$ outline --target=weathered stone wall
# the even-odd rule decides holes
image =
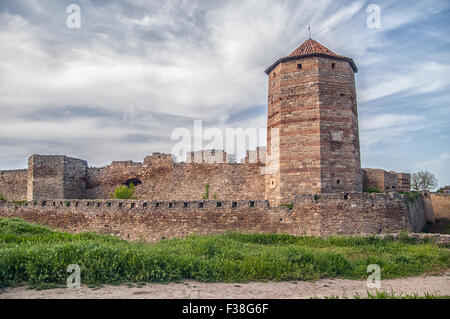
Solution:
[[[86,188],[87,174],[87,162],[83,160],[68,157],[64,157],[63,189],[63,198],[74,199],[80,199],[87,198]]]
[[[275,172],[267,176],[266,183],[267,199],[274,203],[291,200],[296,194],[329,193],[348,191],[358,192],[362,191],[362,174],[360,164],[360,152],[354,71],[348,62],[321,57],[302,57],[281,62],[268,73],[269,86],[268,97],[268,110],[267,155],[273,158],[276,153],[272,146],[278,145],[279,158],[275,159]],[[279,135],[274,135],[273,129],[278,129]]]
[[[63,156],[55,155],[32,155],[28,161],[28,178],[27,199],[29,200],[45,198],[55,198],[57,199],[64,198],[63,191],[63,183],[64,163]]]
[[[398,180],[397,179],[397,173],[393,172],[388,172],[384,170],[380,169],[370,168],[363,168],[363,185],[364,189],[371,188],[375,188],[383,192],[390,191],[397,191]]]
[[[192,234],[216,234],[231,230],[241,232],[284,233],[295,235],[308,235],[327,236],[335,234],[369,234],[397,232],[409,228],[407,207],[403,197],[398,195],[352,193],[342,194],[305,195],[295,197],[292,210],[286,207],[270,207],[267,201],[221,201],[220,208],[216,201],[193,201],[189,202],[175,201],[75,200],[64,201],[52,200],[31,201],[24,205],[15,205],[5,202],[0,202],[0,217],[19,217],[31,222],[38,222],[56,229],[72,232],[94,231],[115,235],[128,240],[138,240],[157,241],[164,238],[183,237]]]
[[[407,192],[411,191],[411,185],[410,187],[411,178],[411,174],[407,173],[397,173],[397,177],[398,183],[397,190],[400,191],[407,191]]]
[[[218,200],[240,200],[250,198],[264,200],[264,177],[261,173],[261,164],[249,163],[174,163],[169,155],[156,153],[145,158],[143,163],[129,162],[115,162],[104,168],[89,168],[87,176],[87,198],[96,199],[106,199],[115,188],[135,179],[135,193],[138,199],[155,200],[201,200],[205,190],[206,183],[210,185],[209,192],[210,200],[215,195]]]
[[[20,170],[12,170],[0,171],[0,194],[4,196],[8,200],[13,201],[17,201],[26,200],[27,196],[27,187],[28,169],[22,169]]]
[[[348,61],[339,61],[327,58],[319,58],[319,83],[320,93],[319,97],[320,107],[320,126],[321,188],[321,192],[328,193],[347,191],[359,192],[363,191],[362,182],[362,173],[361,169],[357,103],[356,95],[354,71]]]
[[[407,201],[408,212],[409,220],[409,231],[414,232],[421,232],[424,227],[426,223],[426,217],[424,208],[424,204],[422,196],[419,195],[415,200],[411,201]]]
[[[27,200],[47,198],[63,199],[68,198],[74,199],[81,198],[86,198],[86,184],[87,162],[82,160],[59,155],[34,155],[29,158],[28,165]]]
[[[435,219],[444,218],[450,219],[450,194],[431,194],[431,198],[434,215]]]

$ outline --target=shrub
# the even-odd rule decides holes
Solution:
[[[209,189],[210,187],[209,183],[205,185],[205,192],[202,196],[203,201],[204,200],[208,200],[209,198]]]
[[[115,189],[114,193],[110,193],[110,197],[112,198],[119,199],[136,199],[136,197],[134,195],[134,184],[132,183],[131,182],[129,186],[123,185],[121,185]]]
[[[6,200],[2,194],[0,194],[0,200],[4,200],[2,201]]]
[[[291,211],[293,208],[293,203],[283,203],[278,206],[283,207],[288,207]]]
[[[400,191],[397,193],[404,194],[405,196],[406,202],[408,203],[412,203],[418,198],[419,194],[418,192],[414,191],[410,192],[406,191]]]
[[[363,190],[365,191],[362,192],[369,193],[382,193],[382,191],[378,190],[380,189],[370,187]]]

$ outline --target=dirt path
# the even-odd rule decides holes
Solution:
[[[4,289],[0,294],[0,299],[19,298],[31,298],[35,299],[46,298],[99,298],[103,299],[114,298],[161,298],[165,299],[180,298],[210,298],[217,299],[228,298],[232,299],[247,298],[268,298],[272,299],[289,298],[303,298],[331,296],[352,297],[357,293],[364,294],[367,290],[365,280],[327,279],[322,279],[314,282],[297,281],[293,282],[270,282],[264,283],[258,282],[233,284],[227,283],[203,283],[189,280],[181,283],[159,284],[148,284],[142,287],[114,286],[104,286],[100,288],[93,289],[83,286],[77,289],[64,288],[39,291],[31,290],[25,287],[11,288]],[[406,294],[417,294],[422,295],[426,293],[443,296],[450,296],[450,270],[439,274],[405,278],[382,280],[380,290]]]

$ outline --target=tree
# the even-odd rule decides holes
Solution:
[[[411,179],[411,185],[412,189],[417,191],[422,190],[429,190],[437,186],[437,180],[435,176],[431,173],[427,171],[419,171],[421,172],[414,173],[412,174]]]

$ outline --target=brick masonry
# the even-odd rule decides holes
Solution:
[[[60,201],[56,200],[36,200],[23,205],[15,205],[4,201],[0,203],[0,217],[18,217],[34,223],[38,222],[53,228],[74,233],[92,231],[114,235],[127,240],[144,240],[151,242],[174,237],[182,238],[190,234],[214,234],[228,231],[274,233],[285,233],[295,235],[304,235],[327,236],[335,234],[350,234],[389,233],[411,228],[408,215],[408,209],[402,196],[398,195],[350,193],[337,193],[339,194],[303,195],[295,197],[292,210],[286,207],[271,207],[267,201],[222,201],[219,208],[216,201],[179,201],[81,200]]]
[[[266,199],[275,203],[288,200],[297,194],[328,193],[347,191],[362,191],[362,176],[360,164],[360,152],[354,71],[348,62],[322,57],[300,57],[281,62],[268,72],[269,89],[268,94],[268,109],[267,156],[275,157],[271,147],[278,145],[279,157],[276,161],[276,170],[266,178]],[[279,131],[278,135],[272,138],[274,128]]]
[[[109,193],[114,191],[116,187],[134,179],[141,183],[135,187],[137,199],[156,200],[202,200],[206,184],[210,184],[209,193],[212,200],[214,195],[218,200],[241,200],[250,198],[264,200],[264,177],[261,173],[262,163],[174,163],[169,155],[156,153],[145,158],[143,163],[127,162],[115,162],[104,168],[89,168],[87,176],[87,197],[92,199],[109,198]]]
[[[389,172],[381,169],[369,168],[363,168],[363,188],[366,189],[371,188],[375,188],[383,192],[390,191],[410,191],[410,183],[411,175],[407,173],[399,173],[392,171]]]
[[[0,193],[10,200],[27,198],[30,202],[24,206],[2,203],[0,213],[4,216],[15,216],[61,229],[75,232],[89,230],[111,233],[126,239],[136,240],[142,237],[149,241],[159,240],[163,237],[181,237],[193,233],[214,233],[229,230],[260,232],[282,232],[295,235],[304,234],[316,235],[374,233],[407,229],[418,230],[426,220],[430,220],[431,199],[407,204],[400,194],[362,194],[363,187],[375,187],[385,192],[406,189],[409,184],[408,175],[374,169],[361,170],[355,78],[357,68],[352,59],[337,55],[313,40],[307,40],[289,56],[279,60],[266,70],[269,82],[268,94],[267,151],[266,156],[259,153],[260,149],[249,151],[243,163],[220,163],[230,157],[221,150],[200,151],[201,163],[174,163],[170,154],[155,153],[140,162],[122,161],[100,168],[90,168],[85,160],[56,155],[34,155],[29,158],[28,170],[0,172]],[[109,196],[118,186],[131,183],[135,185],[137,201],[108,201]],[[222,201],[222,207],[208,201],[199,206],[208,183],[210,198]],[[295,205],[292,210],[278,205],[289,203]],[[279,150],[279,156],[275,156],[274,143]]]
[[[82,160],[59,155],[32,155],[28,161],[28,165],[27,200],[47,198],[86,198],[87,161]]]
[[[28,169],[22,169],[20,170],[14,170],[0,171],[0,194],[9,200],[14,201],[19,201],[26,200],[27,196],[27,191]]]

